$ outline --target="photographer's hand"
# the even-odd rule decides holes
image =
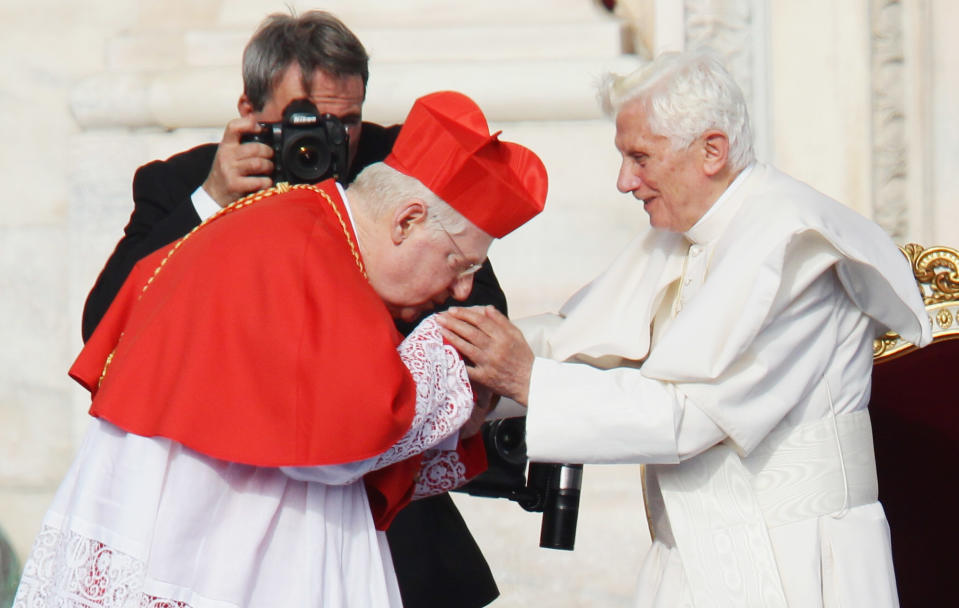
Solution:
[[[268,176],[273,173],[272,149],[265,144],[252,142],[240,143],[240,137],[245,133],[257,132],[259,128],[256,120],[252,114],[229,121],[219,145],[209,174],[202,187],[220,207],[224,207],[245,195],[272,186],[272,180]]]
[[[467,370],[471,380],[489,387],[494,393],[511,398],[523,405],[527,405],[532,366],[535,358],[533,353],[522,334],[504,315],[491,306],[466,308],[452,307],[436,316],[443,329],[443,335],[468,361]]]

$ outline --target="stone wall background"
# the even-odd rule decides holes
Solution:
[[[0,0],[0,183],[0,510],[0,526],[21,558],[26,556],[43,514],[86,426],[86,396],[64,373],[81,346],[79,320],[85,295],[119,236],[131,210],[129,182],[137,165],[219,137],[223,124],[235,114],[240,49],[261,17],[287,7],[331,9],[355,29],[374,55],[366,118],[387,123],[400,120],[416,95],[441,88],[459,88],[476,97],[506,138],[527,144],[544,157],[552,182],[547,212],[490,251],[516,316],[555,309],[574,289],[596,274],[646,219],[638,206],[614,190],[618,158],[612,146],[613,129],[593,103],[592,84],[604,70],[625,71],[660,50],[707,44],[724,53],[750,97],[760,156],[882,223],[900,241],[959,245],[956,169],[959,134],[959,43],[951,33],[959,23],[959,5],[949,0],[630,0],[620,2],[614,18],[588,0],[452,3],[436,0],[299,2],[191,0],[38,0],[28,3]],[[508,502],[457,496],[457,500],[492,565],[504,595],[496,606],[625,606],[648,539],[636,467],[586,467],[577,550],[571,553],[538,549],[539,518]]]

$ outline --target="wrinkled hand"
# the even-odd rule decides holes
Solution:
[[[527,405],[530,379],[534,355],[522,334],[504,315],[491,306],[466,308],[453,307],[437,315],[437,320],[442,327],[444,337],[468,360],[467,371],[471,381],[484,385],[497,394],[511,398],[523,405]]]
[[[223,207],[248,194],[272,186],[272,180],[267,176],[273,172],[272,149],[265,144],[253,142],[240,143],[241,136],[245,133],[259,132],[259,126],[252,114],[229,122],[219,145],[209,174],[202,187],[219,206]]]

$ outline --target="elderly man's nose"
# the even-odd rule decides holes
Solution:
[[[617,189],[623,193],[628,193],[634,191],[642,184],[642,180],[640,178],[625,161],[621,166],[617,181]]]

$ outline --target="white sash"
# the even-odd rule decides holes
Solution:
[[[830,514],[840,518],[848,508],[877,501],[878,492],[869,411],[861,410],[800,426],[774,431],[750,456],[741,459],[732,448],[722,443],[680,465],[655,467],[672,531],[697,608],[743,606],[787,607],[786,600],[768,533],[770,527]]]

